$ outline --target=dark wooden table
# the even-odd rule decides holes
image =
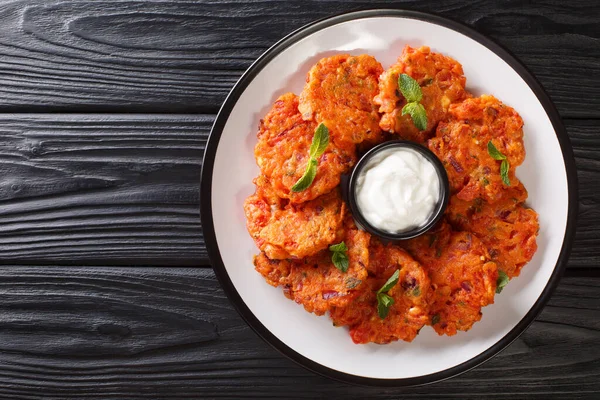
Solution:
[[[600,398],[600,9],[598,1],[493,2],[440,0],[427,2],[288,1],[68,1],[0,1],[0,311],[0,397],[5,399],[188,398],[406,398],[411,397]],[[228,91],[249,64],[278,39],[312,20],[344,11],[377,6],[433,11],[466,23],[492,37],[514,52],[542,82],[560,111],[575,150],[580,184],[580,210],[576,241],[564,279],[538,320],[512,345],[490,361],[463,375],[432,386],[400,390],[382,390],[349,386],[317,376],[292,363],[265,344],[247,327],[228,302],[208,263],[199,218],[199,179],[202,155],[212,121]]]

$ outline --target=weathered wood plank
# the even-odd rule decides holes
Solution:
[[[381,399],[385,398],[444,397],[469,398],[488,395],[500,398],[591,398],[600,391],[600,326],[597,316],[600,311],[600,278],[565,278],[538,320],[511,346],[489,362],[461,376],[435,385],[407,390],[385,390],[350,386],[327,380],[306,371],[286,359],[260,340],[233,310],[210,270],[187,268],[166,268],[0,267],[0,397],[16,399],[49,398],[53,399],[90,398],[262,398],[328,398],[337,397]]]
[[[530,5],[519,2],[501,3],[477,1],[439,0],[427,2],[409,1],[381,1],[373,2],[348,0],[302,1],[270,0],[236,3],[225,0],[194,2],[187,1],[69,0],[57,2],[44,2],[36,0],[2,1],[0,11],[0,111],[4,111],[151,112],[215,112],[239,76],[260,54],[286,34],[318,18],[361,8],[404,8],[435,12],[466,23],[499,41],[517,55],[535,73],[557,104],[563,117],[600,117],[600,82],[597,78],[600,74],[600,33],[597,27],[600,9],[593,1],[546,1]]]
[[[564,121],[568,131],[574,151],[578,171],[579,195],[579,209],[576,236],[572,253],[569,262],[569,267],[600,268],[600,223],[600,121],[596,120],[582,121],[571,121]]]
[[[213,116],[202,115],[178,116],[158,115],[146,116],[124,115],[15,115],[0,115],[0,263],[25,262],[51,263],[58,262],[96,264],[109,263],[118,264],[193,265],[207,260],[199,218],[199,184],[201,159]]]
[[[213,119],[211,115],[152,115],[0,114],[0,263],[127,265],[135,264],[158,265],[207,265],[208,261],[199,220],[199,180],[202,155]],[[566,120],[567,129],[572,139],[579,169],[580,189],[580,216],[575,246],[570,263],[571,267],[599,267],[600,259],[596,249],[600,247],[600,194],[597,189],[600,178],[600,138],[596,120]]]

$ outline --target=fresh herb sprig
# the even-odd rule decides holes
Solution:
[[[408,102],[402,109],[402,115],[410,114],[410,115],[415,126],[420,130],[425,130],[427,127],[427,115],[424,107],[420,102],[422,99],[422,93],[421,88],[416,80],[404,73],[399,75],[398,80],[398,86],[402,94]]]
[[[329,129],[322,123],[316,128],[309,151],[309,160],[304,173],[300,179],[292,186],[291,191],[294,192],[301,192],[307,189],[313,182],[317,174],[318,158],[323,154],[329,143]]]
[[[501,179],[506,186],[510,186],[510,181],[508,176],[509,168],[509,163],[506,156],[501,153],[490,140],[487,145],[488,152],[491,157],[495,160],[502,161],[500,168]]]
[[[332,253],[332,261],[335,267],[342,272],[347,272],[349,265],[349,259],[347,253],[348,249],[343,241],[337,244],[329,246],[329,249]]]
[[[377,310],[380,318],[385,319],[389,312],[390,307],[394,304],[394,299],[386,293],[398,283],[399,279],[399,274],[400,270],[396,270],[394,273],[387,281],[377,292],[377,299],[378,305]]]
[[[501,293],[504,287],[508,284],[510,280],[508,276],[504,271],[500,270],[498,272],[497,285],[496,292],[497,294]]]

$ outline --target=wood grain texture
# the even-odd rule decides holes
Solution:
[[[202,115],[186,116],[153,115],[149,116],[123,115],[14,115],[0,115],[0,263],[25,263],[84,262],[88,264],[115,264],[194,265],[207,259],[199,218],[199,184],[201,159],[213,116]]]
[[[0,264],[58,264],[65,263],[99,265],[209,265],[199,219],[199,181],[201,160],[213,117],[208,115],[110,115],[0,114]],[[569,263],[570,267],[599,268],[600,260],[597,250],[600,246],[600,193],[597,188],[600,181],[600,139],[597,121],[566,120],[566,126],[573,143],[578,165],[580,184],[580,215],[575,246]]]
[[[569,266],[574,267],[600,269],[600,142],[600,121],[595,120],[579,121],[575,123],[565,121],[574,151],[577,166],[579,189],[579,209],[575,242],[569,261]]]
[[[369,399],[431,397],[472,398],[483,395],[505,398],[591,398],[600,391],[600,335],[600,279],[564,279],[547,307],[529,329],[514,343],[491,361],[459,377],[434,385],[406,390],[387,390],[349,386],[313,375],[280,355],[259,339],[233,310],[210,270],[187,268],[83,268],[1,267],[0,275],[0,397],[15,399],[71,399],[79,398],[96,399],[275,398],[365,398]]]
[[[361,8],[403,8],[434,12],[466,23],[497,40],[517,55],[537,76],[556,103],[563,117],[600,117],[600,80],[593,78],[600,75],[600,30],[597,24],[600,12],[597,2],[549,0],[535,3],[444,0],[427,1],[366,1],[344,0],[298,1],[276,0],[233,2],[226,0],[200,1],[130,1],[126,0],[60,1],[19,0],[1,2],[0,10],[0,111],[36,111],[121,112],[125,109],[130,112],[216,112],[229,90],[247,67],[266,49],[288,33],[316,19]]]

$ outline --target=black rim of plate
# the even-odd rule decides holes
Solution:
[[[264,340],[281,353],[302,366],[318,374],[344,382],[355,384],[373,386],[417,386],[444,380],[472,369],[495,355],[514,341],[531,324],[547,302],[558,283],[566,264],[574,237],[577,211],[577,174],[571,145],[557,110],[539,82],[517,58],[497,43],[464,24],[437,15],[414,11],[391,9],[373,9],[347,13],[318,20],[299,29],[286,36],[269,49],[252,64],[235,85],[224,102],[213,125],[204,154],[201,176],[201,219],[205,241],[210,261],[217,277],[233,305],[249,326]],[[554,128],[562,151],[566,172],[568,188],[568,212],[564,240],[555,268],[546,286],[530,310],[509,333],[488,349],[467,361],[448,369],[431,374],[411,378],[391,379],[371,378],[349,374],[326,367],[303,356],[286,345],[274,335],[260,322],[243,301],[233,284],[224,265],[218,248],[212,215],[212,179],[215,156],[224,126],[235,104],[248,85],[261,70],[277,55],[294,43],[324,28],[348,21],[374,17],[397,17],[414,19],[432,23],[457,31],[482,44],[501,58],[518,73],[531,89],[545,110]]]

